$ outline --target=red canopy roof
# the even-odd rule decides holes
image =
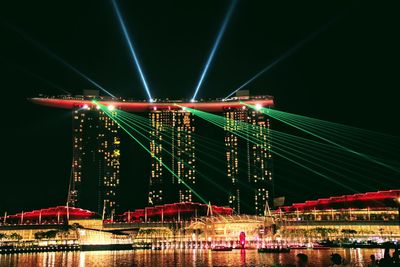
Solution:
[[[209,205],[199,203],[187,202],[183,202],[179,203],[168,204],[151,207],[147,207],[144,209],[137,209],[134,211],[126,212],[121,215],[123,219],[127,220],[129,215],[131,221],[138,220],[147,216],[147,218],[155,217],[159,217],[163,214],[164,217],[175,217],[179,214],[184,215],[195,216],[196,210],[198,216],[202,216],[206,214]],[[211,205],[212,212],[216,215],[232,215],[233,209],[229,207],[226,207]]]
[[[302,211],[309,210],[321,210],[355,208],[355,209],[368,208],[375,208],[394,207],[400,204],[396,204],[396,200],[400,197],[400,190],[389,190],[387,191],[370,192],[351,195],[335,196],[328,198],[324,198],[316,200],[307,201],[303,203],[294,203],[293,205],[280,207],[279,210],[286,212]]]
[[[92,218],[97,214],[91,211],[73,207],[61,206],[56,206],[58,207],[53,207],[25,212],[18,213],[14,215],[8,215],[6,219],[21,219],[22,215],[24,219],[37,220],[41,216],[42,219],[49,218],[66,217],[68,214],[70,219],[83,219]]]

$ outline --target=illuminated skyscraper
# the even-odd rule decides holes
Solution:
[[[251,97],[247,91],[239,91],[231,99],[187,102],[181,101],[164,101],[146,102],[112,98],[85,94],[72,97],[68,96],[45,98],[31,98],[32,102],[47,106],[73,109],[73,159],[71,179],[68,198],[68,204],[96,211],[110,218],[118,205],[119,169],[120,140],[118,136],[119,126],[103,112],[93,107],[93,96],[105,105],[128,112],[148,113],[151,126],[149,131],[151,159],[148,200],[149,205],[157,205],[178,202],[197,201],[188,187],[203,189],[196,186],[196,165],[194,131],[194,116],[190,109],[222,114],[229,120],[225,126],[225,141],[228,179],[222,186],[229,190],[229,196],[225,198],[222,193],[218,200],[219,204],[229,204],[238,213],[263,214],[267,200],[271,204],[273,197],[272,160],[270,150],[269,116],[245,106],[273,107],[274,103],[273,97],[265,95]]]
[[[270,120],[267,115],[253,109],[249,110],[248,123],[255,126],[253,131],[251,133],[253,136],[253,140],[258,140],[257,144],[248,141],[249,148],[248,157],[250,165],[248,165],[250,176],[249,178],[250,184],[254,189],[254,213],[258,215],[264,215],[266,201],[272,207],[274,187],[273,189],[272,164],[272,155],[270,151],[271,147],[270,138]]]
[[[224,114],[227,121],[225,127],[226,134],[225,139],[227,166],[227,174],[229,181],[229,189],[230,193],[228,199],[229,206],[233,208],[238,213],[248,213],[260,215],[264,214],[266,201],[271,207],[273,198],[272,156],[270,150],[270,121],[268,115],[244,106],[240,108],[226,109]],[[246,138],[241,138],[240,135],[246,135]],[[249,140],[257,140],[256,144]],[[234,132],[239,131],[239,136]],[[244,127],[248,129],[241,129]]]
[[[78,207],[95,211],[106,218],[110,218],[115,214],[118,203],[117,199],[120,180],[120,149],[119,126],[102,111],[92,107],[86,106],[81,106],[73,108],[73,157],[71,178],[68,199],[68,205]]]
[[[192,192],[181,182],[183,181],[187,184],[192,187],[195,183],[195,177],[196,173],[195,166],[195,143],[192,134],[196,128],[193,125],[193,117],[192,113],[183,110],[179,110],[172,113],[172,125],[175,132],[176,138],[173,144],[173,152],[176,157],[173,162],[174,170],[176,167],[176,172],[180,179],[181,180],[175,181],[178,185],[178,190],[179,202],[189,202],[193,201]]]
[[[226,154],[227,164],[227,177],[229,181],[228,183],[229,193],[228,200],[229,206],[233,208],[237,213],[241,214],[241,194],[242,189],[244,181],[239,172],[239,144],[243,145],[238,136],[233,132],[240,131],[243,126],[240,122],[243,122],[247,120],[247,110],[241,109],[235,109],[231,110],[229,109],[225,112],[225,116],[227,120],[225,127],[226,134],[225,137]]]
[[[148,205],[159,205],[165,203],[165,198],[166,190],[165,186],[170,179],[164,176],[168,175],[164,170],[163,164],[164,160],[163,145],[165,150],[168,145],[163,144],[163,140],[168,140],[169,131],[170,124],[169,113],[155,110],[151,112],[150,111],[149,115],[152,128],[149,133],[150,137],[151,165],[150,180],[148,198]]]
[[[192,134],[194,130],[193,121],[193,117],[191,113],[183,110],[152,110],[149,114],[152,127],[150,134],[150,150],[152,155],[151,164],[150,184],[148,200],[150,205],[156,205],[175,202],[184,202],[193,200],[192,193],[182,182],[183,181],[191,187],[195,182],[195,144]],[[163,167],[160,161],[173,171],[180,179],[178,179]],[[169,155],[167,151],[171,151]]]

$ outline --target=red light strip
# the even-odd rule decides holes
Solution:
[[[174,103],[162,102],[153,103],[147,102],[104,101],[98,100],[97,103],[108,106],[111,105],[119,109],[130,112],[145,112],[153,110],[160,110],[181,109],[181,106],[204,111],[215,112],[221,112],[230,108],[234,109],[243,107],[243,101],[247,104],[254,105],[258,104],[264,107],[272,107],[274,103],[273,99],[261,99],[259,100],[232,101],[210,102],[182,102],[176,103],[180,106],[175,105]],[[85,106],[94,107],[91,100],[46,98],[32,98],[31,101],[37,104],[45,106],[68,109]]]
[[[316,209],[317,210],[326,210],[331,209],[335,206],[344,206],[341,208],[356,208],[362,206],[380,207],[384,206],[384,200],[394,200],[400,196],[400,190],[387,190],[389,191],[368,192],[363,194],[359,194],[338,196],[309,201],[302,203],[295,203],[290,206],[286,206],[280,207],[280,210],[287,212],[295,211],[310,210]]]

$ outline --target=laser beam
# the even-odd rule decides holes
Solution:
[[[207,60],[202,73],[199,80],[192,98],[192,102],[194,102],[198,93],[199,90],[203,82],[209,68],[219,45],[231,16],[237,3],[237,0],[232,0],[226,15],[224,19],[219,32],[216,39],[209,56]]]
[[[270,116],[286,124],[304,132],[318,138],[343,150],[363,158],[371,162],[373,162],[397,172],[400,173],[400,170],[392,166],[375,159],[369,156],[359,152],[333,141],[329,138],[326,138],[317,133],[314,132],[297,125],[294,123],[284,119],[283,118],[276,115],[275,110],[268,108],[263,108],[257,109],[257,107],[253,105],[245,103],[243,103],[247,106]]]
[[[60,86],[52,82],[37,74],[13,62],[11,64],[17,69],[30,76],[47,84],[63,92],[68,95],[72,95],[71,92],[68,91],[64,89]]]
[[[117,0],[112,0],[113,7],[114,9],[120,25],[124,36],[131,54],[133,58],[135,65],[138,71],[143,85],[148,96],[150,102],[152,102],[153,101],[148,84],[145,77],[140,64],[139,60],[132,43],[128,32],[116,1]]]
[[[272,153],[277,155],[297,165],[302,167],[307,170],[343,187],[353,192],[359,193],[349,186],[333,178],[302,163],[294,159],[293,160],[293,156],[298,159],[303,159],[303,158],[290,152],[286,149],[281,147],[279,148],[271,149],[270,147],[266,147],[260,143],[257,137],[253,138],[246,134],[245,132],[228,129],[228,131],[236,135],[241,138],[250,142],[257,146],[259,146],[264,149],[268,150]],[[224,128],[228,121],[233,121],[238,122],[238,121],[225,118],[225,117],[190,108],[185,109],[197,116],[206,120],[219,127]],[[305,160],[308,164],[313,162],[309,160]],[[238,123],[245,125],[248,123],[242,122]],[[242,128],[245,130],[246,126]],[[249,125],[251,127],[255,126]],[[289,156],[285,155],[291,155]]]
[[[277,58],[274,59],[271,63],[261,70],[255,75],[245,82],[232,92],[222,100],[226,100],[238,91],[240,90],[252,82],[265,73],[297,51],[303,46],[312,40],[317,36],[328,29],[330,25],[337,21],[338,18],[336,17],[328,23],[322,26],[318,29],[310,34],[295,45],[289,49],[283,54]]]
[[[146,151],[151,155],[167,170],[176,178],[188,189],[205,204],[208,203],[204,198],[191,187],[178,175],[162,161],[162,159],[152,154],[152,153],[146,146],[125,127],[126,126],[133,130],[137,133],[139,133],[138,129],[133,128],[131,124],[130,126],[123,120],[119,119],[117,114],[119,110],[111,111],[110,112],[109,108],[101,104],[94,100],[91,102],[93,103],[97,106],[99,106],[101,110],[117,124],[137,143]],[[112,113],[115,112],[115,114]]]
[[[114,98],[116,98],[115,96],[99,84],[80,71],[75,67],[56,54],[52,51],[45,47],[40,43],[29,36],[24,32],[14,26],[7,24],[9,28],[10,28],[16,32],[22,37],[29,42],[51,57],[55,59],[74,72],[92,84],[105,93]]]

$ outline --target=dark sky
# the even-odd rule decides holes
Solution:
[[[254,94],[269,94],[275,96],[277,109],[400,136],[398,95],[399,85],[399,17],[393,1],[246,1],[240,0],[225,33],[212,65],[200,91],[199,97],[224,97],[291,47],[322,26],[337,18],[329,28],[247,87]],[[1,174],[0,179],[0,211],[16,211],[65,204],[71,161],[71,117],[68,111],[37,106],[26,100],[41,93],[52,95],[63,94],[60,90],[38,78],[39,76],[74,94],[79,94],[84,89],[95,89],[92,85],[34,46],[11,28],[16,27],[55,53],[116,95],[141,99],[146,97],[117,21],[110,1],[3,1],[0,8],[0,72],[3,101]],[[230,1],[226,0],[194,1],[134,1],[120,0],[119,4],[154,98],[190,98],[192,94]],[[274,161],[278,195],[287,195],[289,202],[299,201],[349,192],[327,182],[278,158]],[[141,162],[147,157],[140,148],[125,137],[122,175],[121,180],[124,186],[123,208],[138,208],[145,204],[149,164]],[[366,180],[378,190],[399,187],[399,183],[393,185],[393,176],[379,184]],[[203,130],[202,134],[213,136],[212,130]]]

